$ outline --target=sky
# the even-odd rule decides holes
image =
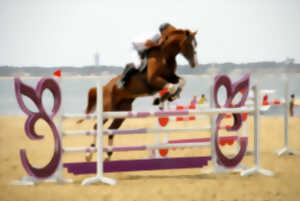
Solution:
[[[237,63],[267,61],[282,61],[288,57],[294,58],[296,62],[300,63],[300,1],[295,0],[160,0],[143,1],[139,0],[13,0],[0,0],[0,65],[23,66],[43,66],[47,67],[58,66],[82,66],[94,64],[93,54],[100,52],[100,65],[108,65],[123,66],[132,60],[130,54],[131,44],[138,35],[158,32],[158,28],[161,23],[168,22],[179,28],[186,28],[194,31],[198,30],[197,37],[198,47],[197,47],[199,63],[214,63],[233,62]],[[178,64],[188,64],[183,58],[178,57]]]

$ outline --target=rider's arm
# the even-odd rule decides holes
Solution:
[[[162,36],[158,33],[154,35],[151,39],[154,43],[159,43],[159,41],[161,37]]]
[[[157,33],[158,34],[156,34],[150,38],[150,39],[145,42],[145,44],[148,48],[153,47],[160,45],[159,40],[160,42],[161,35]]]
[[[152,41],[152,40],[148,40],[145,42],[145,46],[147,46],[147,48],[156,47],[154,46],[159,46],[159,44]]]

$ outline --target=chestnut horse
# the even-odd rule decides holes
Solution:
[[[183,79],[176,75],[176,57],[180,52],[187,60],[191,67],[195,67],[197,63],[196,53],[195,49],[197,44],[195,38],[196,32],[192,32],[188,30],[178,29],[170,25],[162,34],[162,43],[149,49],[147,52],[147,67],[145,71],[133,74],[127,82],[125,87],[121,88],[117,85],[122,75],[119,75],[113,78],[103,87],[103,111],[131,111],[133,102],[136,98],[144,96],[150,96],[164,88],[168,88],[170,96],[178,95],[185,83]],[[96,87],[89,89],[88,96],[88,104],[85,113],[87,114],[93,112],[96,106]],[[108,129],[118,129],[125,119],[114,119]],[[113,135],[110,135],[108,145],[113,146]],[[113,152],[108,152],[108,156],[107,160],[109,160]],[[90,160],[91,155],[85,159]],[[109,119],[104,119],[103,123],[104,123]],[[178,84],[177,91],[176,88],[176,84]],[[79,120],[78,123],[79,123],[84,120]],[[94,129],[98,126],[95,124]]]

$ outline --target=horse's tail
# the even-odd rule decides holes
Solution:
[[[94,87],[90,89],[88,93],[88,102],[87,106],[85,110],[85,114],[88,114],[94,112],[96,107],[97,99],[97,92],[96,87]],[[81,119],[76,122],[77,124],[81,123],[86,119]]]

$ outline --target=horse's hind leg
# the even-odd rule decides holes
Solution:
[[[114,119],[108,129],[117,129],[121,126],[125,119]],[[109,135],[108,138],[108,146],[113,146],[113,139],[114,135]],[[92,159],[93,153],[94,152],[88,152],[86,155],[86,161],[90,161]],[[96,143],[96,139],[97,139],[96,135],[94,135],[93,142],[91,145],[91,147],[95,147]],[[112,151],[108,151],[107,153],[108,157],[106,160],[110,160],[113,152]],[[94,126],[94,130],[97,130],[97,123],[95,123]],[[103,124],[105,124],[107,120],[106,118],[103,122]]]
[[[93,144],[91,145],[95,146],[97,137],[97,135],[94,135],[93,140]],[[95,132],[97,129],[97,123],[95,123],[93,129],[94,127]],[[103,122],[103,126],[108,120],[108,119],[104,119]]]
[[[108,129],[117,129],[121,126],[125,119],[114,119],[112,123],[111,124]],[[108,138],[108,146],[113,146],[113,141],[114,135],[109,135]],[[105,160],[110,160],[113,152],[112,151],[108,151],[107,154],[108,158]]]
[[[93,152],[91,151],[89,152],[87,152],[85,156],[86,161],[91,161],[93,154]],[[95,135],[93,135],[93,140],[90,146],[92,148],[94,148],[96,146],[97,134]],[[96,132],[97,128],[97,123],[95,123],[93,128]],[[104,119],[103,122],[104,125],[106,123],[108,119]]]
[[[121,101],[115,108],[116,111],[131,111],[132,109],[132,103],[134,99],[128,99]],[[109,125],[109,129],[117,129],[121,126],[125,119],[120,119],[120,118],[118,119],[114,119],[110,126]],[[113,146],[113,139],[114,135],[109,135],[108,140],[108,144],[109,146]],[[107,152],[108,158],[105,160],[110,160],[111,157],[113,152],[112,151],[108,151],[110,152]]]
[[[98,88],[94,87],[90,89],[89,88],[88,96],[87,105],[85,110],[85,114],[88,114],[94,112],[96,107],[97,101],[97,89]],[[83,122],[86,119],[79,119],[77,122],[78,124]]]

